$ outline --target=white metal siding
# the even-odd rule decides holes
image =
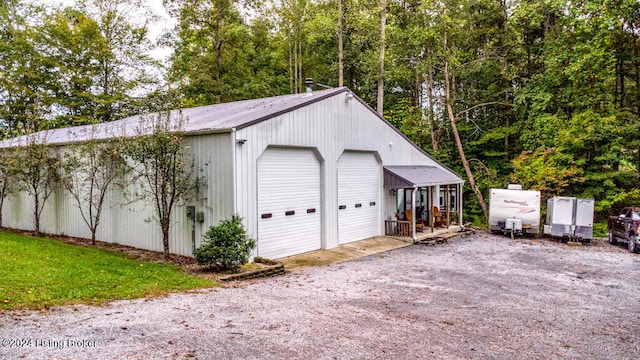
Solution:
[[[236,212],[244,217],[249,235],[257,239],[259,222],[258,205],[258,159],[269,146],[314,148],[321,165],[320,189],[322,213],[316,212],[321,219],[320,242],[325,249],[338,246],[338,160],[345,150],[373,151],[381,160],[382,165],[440,165],[424,154],[357,100],[347,100],[345,92],[334,96],[280,115],[268,120],[237,130],[236,137],[241,143],[234,142],[232,133],[189,136],[190,149],[198,165],[202,167],[202,175],[207,178],[206,200],[194,205],[205,214],[205,223],[197,224],[196,243],[200,245],[202,233],[212,225]],[[153,205],[140,202],[129,204],[121,189],[113,189],[108,196],[107,204],[98,233],[98,240],[121,243],[145,249],[162,250],[159,227],[153,220]],[[43,214],[43,231],[85,237],[89,234],[72,200],[66,192],[62,191],[50,200]],[[32,200],[23,193],[9,197],[4,209],[4,226],[32,230]],[[190,223],[184,214],[184,207],[178,207],[173,217],[170,249],[174,253],[191,255]],[[395,208],[394,199],[387,190],[381,200],[385,218],[390,218]]]
[[[355,150],[373,152],[381,159],[382,165],[424,165],[441,166],[432,159],[422,153],[401,135],[380,119],[369,109],[356,100],[347,100],[344,93],[334,96],[237,131],[237,138],[247,140],[243,145],[236,145],[237,153],[236,165],[238,185],[237,195],[238,212],[247,219],[247,227],[250,235],[256,237],[260,218],[255,216],[257,205],[257,164],[258,160],[267,147],[275,145],[282,146],[315,148],[321,161],[323,178],[328,180],[321,182],[323,211],[322,222],[322,247],[327,249],[339,246],[338,231],[338,197],[337,174],[338,160],[345,150]],[[381,205],[384,209],[385,218],[392,219],[389,215],[395,212],[394,200],[385,196]]]
[[[202,201],[185,203],[184,205],[196,205],[196,211],[204,213],[204,223],[196,223],[196,247],[202,243],[202,235],[209,227],[234,214],[234,185],[231,180],[233,162],[231,133],[187,137],[188,151],[193,155],[199,175],[207,179]],[[121,244],[149,250],[162,251],[162,235],[156,219],[154,204],[150,201],[134,201],[126,196],[125,192],[134,193],[129,175],[126,188],[114,187],[107,193],[97,233],[97,240]],[[41,217],[41,232],[46,233],[58,234],[83,238],[90,238],[91,234],[81,215],[77,203],[65,189],[59,187],[48,199]],[[7,198],[3,208],[3,226],[33,231],[33,199],[25,192],[19,192]],[[185,216],[185,207],[181,205],[174,208],[169,248],[173,254],[192,255],[191,234],[191,221]],[[62,147],[63,152],[67,147]]]
[[[320,188],[321,178],[320,163],[312,150],[301,149],[268,148],[258,162],[258,255],[268,258],[279,258],[320,249],[321,245],[321,203]]]
[[[380,164],[373,153],[359,152],[344,152],[338,162],[338,213],[339,243],[342,244],[356,241],[380,235],[380,195],[381,187],[380,183],[381,173]]]

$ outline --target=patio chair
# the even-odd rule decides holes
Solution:
[[[423,232],[424,230],[424,226],[425,224],[424,219],[418,218],[416,216],[416,232]],[[412,210],[405,210],[405,215],[407,220],[410,221],[412,217]]]
[[[434,228],[438,228],[443,227],[443,223],[442,220],[440,213],[440,209],[439,211],[438,207],[434,206],[433,209],[434,227]]]

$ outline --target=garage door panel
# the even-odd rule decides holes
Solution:
[[[321,230],[320,226],[299,226],[301,222],[307,224],[315,222],[319,223],[320,214],[308,214],[297,211],[295,215],[287,217],[282,213],[278,214],[274,214],[274,218],[262,220],[259,236],[260,236],[259,255],[265,257],[274,259],[316,250],[320,248],[320,240],[315,234],[320,234]],[[308,217],[303,220],[302,217]]]
[[[339,235],[339,242],[343,244],[368,238],[379,235],[380,227],[380,165],[373,153],[351,152],[345,152],[338,161],[338,198],[339,208],[338,213]]]
[[[300,149],[270,148],[263,154],[258,163],[258,255],[269,258],[278,258],[321,249],[320,164],[312,149]]]

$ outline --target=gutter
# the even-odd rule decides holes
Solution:
[[[140,136],[151,135],[149,134],[133,134],[131,135],[127,134],[123,136],[96,138],[90,138],[79,140],[73,140],[58,142],[46,142],[46,137],[43,144],[49,146],[57,146],[59,147],[85,143],[89,141],[104,142],[112,141],[121,138],[134,138]],[[226,128],[224,129],[210,129],[191,131],[182,131],[185,137],[201,135],[218,134],[229,133],[233,133],[237,130],[234,128]],[[11,149],[19,147],[27,146],[27,144],[16,143],[9,146],[2,144],[0,145],[0,149]],[[17,139],[16,137],[11,139],[7,139],[2,142]],[[36,134],[24,135],[22,136],[31,136]]]

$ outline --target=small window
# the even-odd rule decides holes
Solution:
[[[316,209],[314,208],[309,208],[311,209],[307,209],[307,213],[309,214],[317,212],[316,211]]]
[[[371,202],[370,201],[369,206],[375,206],[376,204],[376,202]]]
[[[361,208],[362,206],[362,204],[361,203],[357,203],[356,205],[355,203],[355,208]]]
[[[261,215],[261,218],[264,219],[272,218],[272,214],[270,213],[265,213]]]
[[[286,211],[285,214],[286,216],[290,216],[295,215],[295,211],[291,210],[292,211]]]
[[[340,205],[339,208],[339,210],[343,210],[346,209],[347,206],[345,205]]]

